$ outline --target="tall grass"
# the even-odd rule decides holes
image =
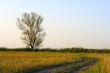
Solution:
[[[39,70],[45,68],[51,67],[52,66],[56,66],[56,65],[68,63],[78,60],[79,58],[77,54],[65,53],[49,52],[16,52],[10,51],[6,51],[4,52],[0,52],[0,73],[30,73],[36,71],[34,70]]]
[[[66,48],[68,49],[59,49],[61,50],[55,49],[42,49],[38,50],[40,49],[34,50],[32,53],[30,50],[26,50],[20,49],[22,50],[16,49],[7,51],[7,49],[2,51],[0,51],[0,73],[30,73],[35,71],[36,70],[40,70],[46,68],[53,67],[51,66],[56,66],[60,64],[63,64],[72,62],[78,60],[83,57],[95,58],[99,59],[99,62],[94,65],[87,70],[82,72],[83,73],[110,73],[110,56],[109,52],[110,50],[104,50],[104,53],[103,50],[88,50],[80,48],[78,50],[77,48],[75,49],[71,48],[71,49]],[[67,53],[64,53],[65,52]]]
[[[95,53],[97,54],[87,54],[85,55],[95,57],[99,59],[99,62],[97,63],[93,66],[87,70],[82,72],[83,73],[110,73],[110,55],[108,54],[99,54]]]

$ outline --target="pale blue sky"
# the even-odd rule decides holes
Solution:
[[[0,0],[0,47],[7,47],[11,48],[12,47],[23,47],[25,46],[20,38],[21,34],[20,30],[17,28],[16,23],[16,19],[18,16],[19,18],[21,14],[25,12],[29,12],[33,11],[36,12],[44,17],[44,20],[42,24],[47,34],[47,35],[43,44],[43,47],[55,47],[59,48],[64,47],[77,47],[96,48],[110,48],[110,32],[109,34],[110,28],[110,0]]]

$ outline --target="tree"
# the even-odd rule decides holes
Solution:
[[[23,36],[21,38],[26,45],[27,43],[27,47],[31,48],[32,49],[39,48],[37,47],[41,46],[42,41],[43,43],[44,37],[46,34],[43,30],[43,28],[41,26],[42,20],[43,22],[43,17],[38,14],[34,12],[30,12],[32,13],[23,13],[20,19],[19,17],[17,20],[17,24],[19,29],[23,31],[22,32]]]

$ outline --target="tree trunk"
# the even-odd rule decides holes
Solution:
[[[31,50],[35,49],[34,48],[33,44],[32,46],[31,44]]]

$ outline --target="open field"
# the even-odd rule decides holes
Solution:
[[[48,52],[18,52],[6,51],[4,52],[0,52],[0,73],[31,73],[35,70],[37,70],[50,67],[54,65],[55,67],[55,65],[68,63],[78,60],[79,58],[77,54],[65,53]]]
[[[12,51],[0,51],[0,73],[32,73],[37,71],[41,71],[47,69],[59,66],[61,66],[61,67],[56,68],[58,72],[58,69],[63,72],[68,71],[69,73],[69,70],[72,71],[72,68],[74,70],[79,68],[80,70],[80,67],[85,67],[87,64],[87,60],[83,61],[79,61],[81,62],[83,63],[75,64],[74,62],[78,61],[82,58],[84,57],[94,59],[98,59],[98,63],[97,61],[93,66],[91,66],[85,70],[80,72],[83,73],[110,73],[110,56],[109,52],[108,54],[104,53],[106,54],[100,53],[69,53],[53,52],[28,52],[24,51],[22,52],[18,51],[20,52]],[[62,65],[67,65],[65,66]],[[89,62],[88,64],[90,64]],[[54,68],[53,70],[55,70]],[[58,73],[57,71],[56,73]],[[71,65],[68,65],[69,64]],[[64,70],[66,71],[63,71]]]

